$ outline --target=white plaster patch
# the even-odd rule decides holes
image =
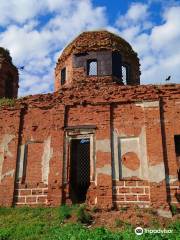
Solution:
[[[172,218],[172,214],[171,211],[167,211],[162,209],[158,209],[157,211],[158,215],[166,218]]]
[[[105,165],[103,167],[99,168],[96,169],[97,176],[99,174],[105,174],[111,176],[112,172],[111,174],[111,165],[109,164],[107,164]]]
[[[113,134],[114,136],[114,151],[113,156],[114,166],[113,179],[119,179],[119,177],[132,177],[134,176],[139,177],[146,180],[148,179],[148,163],[147,152],[146,135],[146,131],[145,126],[142,126],[141,132],[139,136],[136,137],[132,136],[125,136],[121,134],[120,135],[116,129],[115,129]],[[128,168],[123,165],[123,163],[121,166],[121,157],[128,152],[135,152],[138,157],[140,161],[140,165],[139,169],[135,170],[135,171]]]
[[[129,152],[135,152],[138,157],[140,160],[140,152],[139,137],[128,137],[124,138],[119,138],[120,157],[120,158],[125,154]],[[140,167],[136,170],[135,171],[130,169],[126,167],[122,164],[122,177],[127,177],[138,176],[139,178],[140,174]]]
[[[13,177],[14,175],[15,170],[13,170],[15,169],[11,170],[3,174],[2,173],[1,180],[2,181],[5,177],[9,176]]]
[[[135,177],[139,176],[139,169],[135,170],[132,170],[128,168],[123,165],[122,164],[122,169],[123,177]]]
[[[165,171],[164,164],[163,162],[161,163],[156,165],[150,166],[149,167],[149,181],[152,182],[156,182],[156,183],[160,182],[165,179]]]
[[[141,130],[141,132],[139,136],[139,140],[140,154],[139,156],[140,160],[140,177],[143,179],[147,179],[149,178],[148,163],[147,149],[146,134],[146,129],[144,125]]]
[[[139,158],[140,153],[139,155],[139,137],[127,137],[125,138],[120,138],[119,141],[120,139],[121,152],[121,156],[127,153],[128,152],[132,152],[136,153]]]
[[[17,177],[18,179],[22,178],[23,174],[23,170],[24,160],[25,148],[25,144],[24,144],[20,146],[19,149],[19,153],[18,157],[19,155],[17,170]]]
[[[0,182],[2,177],[2,173],[4,158],[4,147],[3,149],[0,145]]]
[[[113,150],[112,148],[113,154],[113,159],[112,157],[113,165],[112,178],[115,179],[119,179],[119,153],[118,138],[119,134],[117,129],[114,129],[113,134]]]
[[[4,152],[7,156],[12,157],[13,157],[13,156],[8,147],[8,145],[13,139],[14,137],[15,139],[15,135],[13,135],[5,134],[1,143],[0,144],[0,148],[3,148],[4,150]]]
[[[46,185],[48,182],[49,168],[49,164],[51,157],[52,159],[53,152],[53,148],[51,148],[51,137],[48,137],[48,139],[44,141],[44,149],[42,159],[41,166],[42,164],[42,180]]]
[[[111,148],[110,141],[109,139],[105,139],[103,140],[96,140],[96,153],[97,151],[106,152],[111,152]]]
[[[159,107],[159,101],[142,101],[144,102],[137,103],[134,105],[139,106],[145,108]]]
[[[10,157],[13,157],[13,155],[10,151],[8,147],[8,145],[12,140],[15,136],[13,135],[5,134],[0,144],[0,182],[2,178],[3,177],[2,172],[4,160],[4,156],[5,154]]]

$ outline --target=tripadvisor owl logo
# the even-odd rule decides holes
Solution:
[[[143,233],[147,233],[152,234],[157,233],[155,234],[159,233],[162,234],[160,233],[166,234],[164,233],[168,234],[173,232],[173,230],[171,229],[148,229],[144,228],[144,229],[141,227],[136,227],[135,230],[135,234],[138,235],[142,235]]]
[[[139,227],[135,228],[135,231],[136,235],[142,235],[143,233],[143,228]]]

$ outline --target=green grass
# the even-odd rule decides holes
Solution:
[[[78,211],[83,208],[76,206],[74,207],[62,206],[58,208],[45,208],[41,207],[35,208],[30,208],[26,207],[20,208],[0,208],[0,240],[126,240],[133,239],[137,240],[141,239],[145,240],[145,239],[149,240],[153,239],[158,240],[178,240],[178,234],[180,231],[180,223],[178,220],[170,225],[170,229],[174,229],[172,234],[150,234],[146,233],[141,236],[137,236],[135,235],[133,227],[129,225],[126,226],[125,230],[121,231],[121,232],[117,230],[113,232],[103,227],[95,228],[90,228],[79,223],[67,223],[67,219],[69,219],[74,213],[78,218]],[[119,222],[116,223],[119,225]]]

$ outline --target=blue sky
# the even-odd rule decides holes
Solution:
[[[41,93],[52,92],[54,87],[54,69],[57,59],[61,52],[64,46],[81,32],[86,30],[105,29],[120,35],[127,40],[138,54],[141,64],[141,84],[161,84],[165,83],[165,78],[171,74],[171,83],[180,83],[180,0],[133,0],[53,0],[1,0],[0,9],[0,46],[10,49],[14,64],[18,66],[25,66],[24,71],[20,71],[20,83],[19,96]]]

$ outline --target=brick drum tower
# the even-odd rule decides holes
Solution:
[[[10,57],[9,51],[1,47],[0,48],[0,98],[4,97],[5,98],[17,98],[18,90],[18,85],[19,79],[18,72],[17,68],[13,65],[11,55]]]
[[[87,83],[91,81],[100,82],[115,82],[121,85],[139,85],[140,81],[139,60],[136,53],[133,50],[129,43],[120,37],[111,33],[107,31],[94,31],[90,32],[84,32],[78,36],[75,40],[66,47],[63,52],[58,61],[55,71],[55,92],[63,86],[69,86],[73,84],[81,83],[83,81]]]

